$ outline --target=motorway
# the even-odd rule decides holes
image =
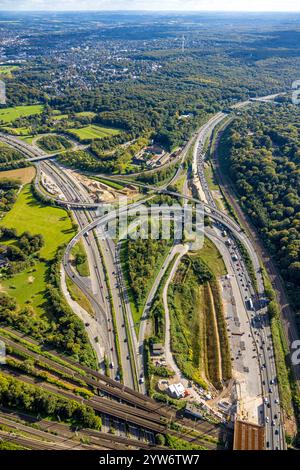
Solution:
[[[113,378],[119,378],[122,370],[123,379],[124,383],[131,388],[135,388],[135,380],[130,357],[129,344],[129,340],[125,326],[125,319],[122,304],[122,293],[120,290],[118,279],[118,269],[116,269],[116,260],[115,247],[112,240],[103,240],[92,230],[84,234],[83,239],[88,257],[91,274],[91,286],[84,280],[73,270],[68,257],[68,262],[64,263],[65,271],[85,294],[92,304],[96,313],[99,326],[99,340],[105,347],[105,355],[109,359],[110,369]],[[74,197],[81,202],[90,202],[89,197],[84,188],[69,173],[62,171],[53,164],[42,162],[39,164],[44,172],[46,165],[51,168],[51,175],[57,184],[66,196],[67,200],[74,200]],[[77,221],[80,229],[87,225],[96,215],[95,211],[90,211],[88,216],[84,210],[77,210],[72,212]],[[114,308],[121,356],[121,364],[119,364],[119,358],[117,354],[116,335],[114,329],[114,324],[112,314],[112,308]],[[107,287],[107,277],[111,288],[110,293]],[[71,191],[73,191],[73,198],[68,197]],[[112,306],[109,300],[110,294],[112,297]],[[105,266],[103,266],[102,259],[104,260]],[[106,276],[103,270],[106,269]],[[99,251],[101,251],[101,257]]]
[[[80,277],[69,262],[64,265],[65,270],[68,275],[84,293],[90,302],[94,310],[96,323],[91,319],[86,325],[87,332],[98,357],[99,365],[104,369],[104,356],[108,360],[110,367],[110,373],[112,377],[119,378],[122,369],[124,383],[128,386],[134,388],[136,383],[131,362],[134,358],[130,359],[129,344],[126,327],[121,326],[125,323],[121,300],[122,293],[117,291],[117,273],[115,273],[113,247],[100,240],[96,241],[95,235],[92,231],[85,234],[84,243],[88,259],[90,271],[90,281]],[[37,171],[37,182],[42,172],[48,176],[60,189],[64,197],[61,201],[78,201],[81,205],[81,210],[73,210],[72,214],[80,229],[87,225],[92,218],[97,215],[91,210],[88,215],[84,207],[91,203],[83,186],[68,173],[62,170],[52,162],[43,160],[36,163]],[[29,159],[37,158],[44,155],[40,148],[34,145],[30,145],[14,137],[0,134],[0,139],[17,149]],[[113,328],[112,307],[109,300],[110,296],[107,287],[103,265],[99,250],[101,250],[105,263],[110,284],[113,288],[111,290],[116,317],[121,355],[121,365],[117,354],[116,335]]]
[[[281,412],[273,343],[267,312],[266,304],[263,304],[264,294],[264,285],[259,262],[255,251],[249,243],[247,247],[251,254],[257,282],[257,293],[250,277],[243,258],[236,243],[231,238],[229,245],[227,236],[227,243],[223,240],[223,257],[231,266],[238,285],[244,308],[249,320],[249,328],[246,334],[252,339],[258,368],[252,369],[256,376],[250,375],[250,382],[257,380],[257,369],[261,372],[258,373],[261,384],[263,396],[258,411],[259,423],[265,424],[266,434],[266,447],[272,449],[285,449],[284,433],[281,418]],[[217,207],[204,175],[204,149],[205,137],[201,132],[194,151],[194,163],[197,168],[197,176],[200,183],[204,200],[212,207]],[[222,242],[222,233],[225,229],[224,225],[214,221],[212,232],[218,236]],[[244,351],[249,357],[248,364],[253,358],[253,348],[249,348]],[[249,299],[253,299],[253,308],[249,307]],[[218,122],[224,120],[227,116],[223,114]]]
[[[50,162],[41,161],[37,164],[38,170],[45,173],[55,181],[65,195],[65,200],[55,200],[58,204],[67,206],[72,212],[79,226],[79,232],[69,244],[64,257],[64,266],[67,273],[84,292],[93,306],[99,326],[99,336],[111,363],[117,365],[119,360],[113,347],[115,337],[111,326],[113,322],[103,266],[99,254],[99,244],[104,258],[114,304],[116,310],[117,328],[119,336],[124,384],[134,389],[137,378],[141,372],[141,354],[137,360],[145,330],[144,325],[147,315],[147,308],[152,301],[163,274],[156,280],[147,302],[147,306],[144,312],[140,336],[136,338],[132,317],[120,266],[118,253],[112,240],[95,240],[93,230],[111,220],[110,214],[97,219],[94,212],[87,216],[86,209],[96,210],[97,205],[89,200],[82,187],[67,174]],[[227,115],[219,112],[201,128],[196,140],[194,166],[197,180],[195,185],[199,192],[206,214],[214,221],[213,228],[217,237],[222,241],[222,231],[226,230],[231,234],[233,243],[228,250],[230,259],[249,320],[249,331],[255,344],[261,377],[261,381],[264,399],[263,416],[266,426],[266,435],[267,447],[273,449],[284,449],[284,438],[280,418],[281,414],[272,339],[265,306],[261,303],[264,293],[264,289],[259,260],[247,236],[233,220],[217,208],[204,176],[203,165],[203,149],[206,139],[212,131]],[[69,261],[71,248],[83,237],[91,271],[91,284],[77,275],[72,268]],[[258,286],[258,296],[256,293],[234,238],[240,240],[246,247],[254,265]],[[11,137],[0,135],[0,139],[20,150],[28,158],[38,158],[41,154],[41,150]],[[144,185],[150,190],[168,194],[198,203],[198,199],[161,188]],[[130,358],[129,341],[133,343],[133,350],[137,352],[134,358]],[[246,307],[250,297],[254,302],[254,310]],[[165,269],[175,255],[170,253],[165,265]],[[131,206],[128,211],[133,210],[140,202]],[[125,328],[126,320],[129,324],[129,329]]]

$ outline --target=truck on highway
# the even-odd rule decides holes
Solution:
[[[246,306],[248,310],[254,310],[253,300],[250,298],[246,300]]]

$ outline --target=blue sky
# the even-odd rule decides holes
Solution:
[[[215,10],[240,11],[300,11],[300,0],[112,0],[31,0],[0,0],[0,10],[52,10],[56,11],[69,10],[144,10],[193,10],[197,11],[206,10],[211,11]]]

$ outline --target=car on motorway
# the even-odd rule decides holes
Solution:
[[[268,423],[269,423],[269,419],[268,415],[265,419],[265,422]]]
[[[272,389],[273,388],[269,387],[269,393],[272,393]]]

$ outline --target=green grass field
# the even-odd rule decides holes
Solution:
[[[2,121],[6,123],[10,123],[21,117],[25,116],[24,117],[32,115],[41,114],[43,110],[43,106],[41,105],[33,105],[29,106],[19,106],[1,109],[0,112],[0,121]]]
[[[68,119],[68,115],[66,114],[59,114],[51,116],[51,119],[58,121],[60,120],[67,119]]]
[[[71,253],[72,257],[74,257],[74,258],[78,255],[82,256],[85,259],[83,263],[79,264],[74,264],[79,275],[83,277],[86,277],[90,275],[89,267],[86,252],[82,241],[80,241],[72,248]]]
[[[32,132],[31,128],[21,127],[17,127],[3,126],[3,130],[4,129],[9,133],[13,135],[18,136],[20,140],[24,140],[23,141],[31,144],[34,137],[31,133]]]
[[[28,136],[31,132],[31,128],[23,127],[12,127],[6,126],[2,128],[9,132],[15,134],[13,135],[24,136]]]
[[[12,210],[2,219],[1,224],[9,228],[16,228],[19,235],[27,230],[32,234],[42,234],[46,243],[40,252],[41,256],[47,260],[51,260],[60,245],[68,242],[76,232],[73,229],[72,222],[66,211],[52,207],[40,204],[33,196],[31,192],[30,185],[26,185],[21,192]],[[21,306],[30,305],[40,314],[44,313],[47,293],[46,288],[46,281],[47,263],[43,261],[37,261],[35,265],[9,279],[1,280],[1,288],[17,300],[17,303]]]
[[[96,116],[96,113],[88,111],[86,111],[82,112],[76,113],[76,116],[82,117],[86,117],[93,118]]]
[[[216,184],[211,164],[208,164],[204,169],[204,171],[205,177],[208,183],[209,188],[212,190],[218,190],[219,188],[220,187]]]
[[[227,274],[227,272],[222,256],[215,245],[213,244],[211,240],[205,237],[203,248],[197,252],[201,257],[202,260],[208,265],[210,269],[217,278]]]
[[[46,276],[47,267],[45,262],[37,262],[34,267],[31,267],[25,271],[16,275],[12,278],[3,280],[1,283],[2,288],[11,296],[15,298],[20,306],[30,305],[39,313],[43,313],[43,306],[45,302]]]
[[[116,129],[102,127],[94,125],[90,125],[79,129],[69,129],[68,131],[80,140],[84,140],[89,139],[89,140],[100,139],[110,136],[115,135],[119,135],[120,131]]]
[[[30,186],[26,185],[21,192],[14,206],[11,211],[7,213],[1,221],[0,226],[3,225],[9,228],[15,228],[19,234],[28,231],[32,234],[42,234],[45,240],[45,244],[40,253],[42,257],[48,260],[52,258],[60,245],[68,242],[74,234],[71,220],[65,210],[44,205],[37,201],[32,195]]]

